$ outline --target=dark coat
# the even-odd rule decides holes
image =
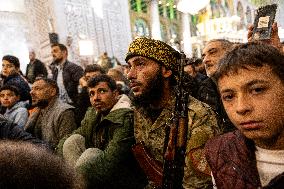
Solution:
[[[36,59],[35,60],[32,64],[31,61],[27,66],[26,71],[26,75],[25,75],[27,79],[30,82],[28,83],[33,83],[37,77],[47,77],[47,70],[44,64],[40,60]],[[33,73],[29,78],[28,75],[29,69],[33,69],[32,72]]]
[[[67,60],[64,64],[63,67],[63,81],[64,85],[69,97],[70,97],[74,104],[76,104],[76,103],[78,92],[79,79],[83,76],[83,69],[79,66]],[[55,63],[53,62],[50,66],[51,72],[52,70],[53,79],[57,81],[58,71],[58,70]]]
[[[220,95],[218,91],[217,86],[211,78],[206,78],[200,85],[197,94],[197,99],[209,105],[215,112],[217,114],[218,124],[222,132],[229,132],[235,130],[235,128],[233,124],[232,124],[227,115],[223,106]]]
[[[79,125],[80,127],[81,122],[83,119],[88,108],[91,107],[90,99],[89,96],[87,87],[83,87],[79,93],[78,94],[76,106],[75,113],[77,125]]]
[[[42,141],[34,137],[29,133],[23,130],[24,129],[15,124],[10,121],[3,117],[5,116],[0,115],[0,140],[18,140],[30,142],[32,143],[41,145],[48,148],[49,149],[51,149],[49,145],[48,145]]]
[[[218,189],[254,189],[261,188],[261,184],[256,164],[255,149],[254,142],[245,138],[238,130],[233,132],[232,132],[213,138],[208,141],[205,147],[206,158],[209,164],[211,169]],[[284,171],[282,174],[274,178],[265,188],[270,188],[277,189],[283,188],[284,184]]]

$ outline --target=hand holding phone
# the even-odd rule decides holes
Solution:
[[[254,21],[254,25],[252,34],[252,38],[255,40],[263,40],[270,39],[271,37],[272,29],[272,25],[274,21],[277,8],[277,4],[271,4],[273,5],[269,5],[261,7],[258,9],[257,10],[257,14]]]

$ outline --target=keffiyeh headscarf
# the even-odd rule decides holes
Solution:
[[[170,46],[164,42],[144,37],[143,37],[135,39],[129,46],[128,51],[125,60],[126,62],[131,58],[135,56],[141,56],[149,58],[155,61],[169,69],[173,71],[177,71],[177,61],[180,57],[180,53]]]

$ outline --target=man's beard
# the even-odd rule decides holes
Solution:
[[[41,99],[43,100],[39,100],[37,103],[33,104],[32,103],[32,107],[40,107],[38,108],[42,109],[48,106],[49,102],[47,99]]]
[[[54,58],[53,61],[54,63],[58,64],[64,59],[62,58]]]
[[[153,79],[149,80],[149,82],[142,94],[138,96],[134,96],[133,92],[130,93],[130,95],[133,105],[137,107],[149,107],[149,105],[156,101],[160,100],[162,96],[163,88],[164,84],[163,82],[163,78],[161,69],[159,69],[157,73]]]

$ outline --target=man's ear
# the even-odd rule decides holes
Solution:
[[[163,66],[162,67],[162,74],[164,78],[167,78],[171,76],[172,75],[172,71],[168,69]]]
[[[56,89],[52,87],[50,87],[49,91],[52,96],[56,96]]]
[[[119,95],[119,90],[117,89],[114,90],[116,91],[113,91],[116,97],[120,96]]]

